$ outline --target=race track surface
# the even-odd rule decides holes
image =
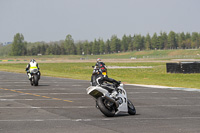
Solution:
[[[86,94],[86,89],[89,85],[89,81],[77,80],[60,78],[46,77],[42,76],[38,87],[31,86],[25,74],[21,74],[5,72],[0,72],[0,133],[134,133],[200,133],[200,92],[192,91],[173,90],[165,88],[153,88],[125,85],[128,94],[128,98],[132,101],[136,108],[137,114],[132,116],[128,115],[122,115],[110,118],[104,116],[99,110],[95,108],[95,102],[92,97]]]

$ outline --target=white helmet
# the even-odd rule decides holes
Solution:
[[[35,61],[36,60],[32,59],[29,61],[34,63]]]
[[[98,57],[97,62],[100,62],[102,60],[99,58]]]

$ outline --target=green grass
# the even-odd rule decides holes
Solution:
[[[152,85],[160,85],[177,87],[194,88],[199,88],[200,90],[200,84],[199,80],[200,78],[200,74],[174,74],[166,73],[166,64],[164,63],[157,63],[153,62],[149,63],[109,63],[105,62],[107,66],[153,66],[153,68],[133,69],[108,69],[108,76],[117,80],[119,80],[125,83],[141,84]],[[93,63],[41,63],[39,64],[42,75],[43,76],[49,76],[58,77],[69,78],[86,80],[90,80],[90,79],[92,72],[92,68],[91,66],[95,64],[95,62]],[[25,69],[25,68],[27,64],[23,63],[18,63],[14,64],[10,63],[6,64],[2,63],[1,65],[0,63],[0,71],[6,71],[22,73],[26,74]]]
[[[135,57],[138,59],[153,59],[158,60],[156,59],[166,60],[175,59],[173,58],[180,59],[187,59],[189,58],[200,59],[200,49],[190,49],[184,50],[181,49],[177,50],[162,50],[136,51],[130,52],[118,53],[98,55],[51,55],[33,56],[1,56],[3,54],[0,54],[0,59],[26,59],[31,60],[29,59],[33,58],[37,60],[48,60],[60,58],[67,59],[75,60],[73,59],[79,60],[80,58],[93,59],[101,58],[104,59],[130,59],[131,57]],[[2,52],[6,52],[6,49],[0,49],[0,53]]]

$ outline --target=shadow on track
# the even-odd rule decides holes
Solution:
[[[51,86],[49,85],[40,85],[40,84],[37,86]]]
[[[103,115],[105,118],[111,118],[124,117],[128,117],[133,116],[133,117],[141,114],[130,115],[128,114],[117,114],[119,115],[115,115],[114,117],[107,117]]]

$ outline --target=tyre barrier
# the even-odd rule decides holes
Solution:
[[[194,62],[187,62],[171,63],[166,63],[166,67],[167,73],[200,73],[200,62],[196,62],[196,61]]]

